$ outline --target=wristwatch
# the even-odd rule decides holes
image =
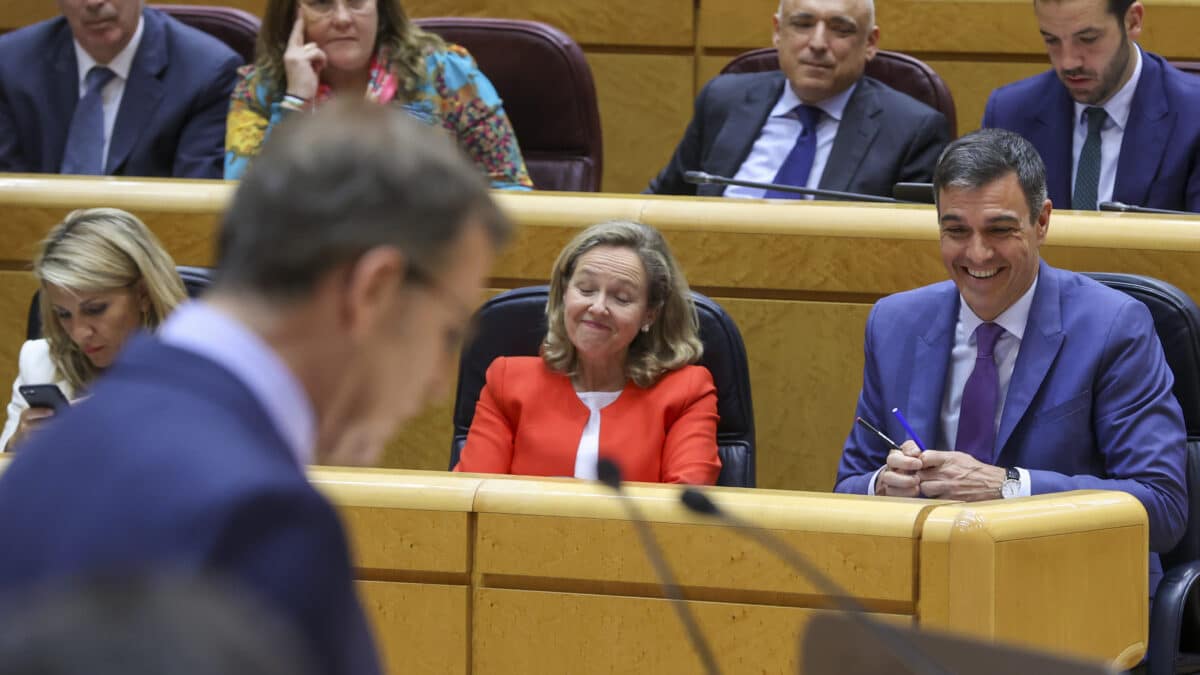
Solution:
[[[1021,483],[1019,471],[1015,468],[1006,468],[1006,477],[1000,488],[1001,495],[1004,499],[1019,497],[1021,492]]]

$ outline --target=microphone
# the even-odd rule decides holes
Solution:
[[[950,671],[945,669],[923,652],[910,643],[895,629],[871,618],[864,606],[805,557],[789,546],[779,537],[719,508],[707,495],[692,487],[684,488],[681,499],[685,506],[693,512],[717,518],[742,535],[756,542],[774,554],[812,583],[824,594],[832,599],[839,610],[854,618],[865,630],[882,643],[913,673],[936,675],[950,675]]]
[[[1098,204],[1099,211],[1120,212],[1172,215],[1197,216],[1198,214],[1191,212],[1156,208],[1126,204],[1118,201],[1105,201]]]
[[[630,520],[634,523],[643,549],[655,570],[664,591],[671,603],[708,675],[720,675],[720,671],[708,642],[703,635],[661,550],[636,501],[630,498],[622,489],[622,480],[620,468],[616,463],[609,459],[601,457],[597,461],[597,475],[599,480],[614,491],[623,505]]]
[[[841,200],[886,203],[911,203],[889,197],[815,188],[811,188],[780,184],[740,180],[712,174],[700,171],[687,171],[684,175],[684,182],[697,185],[708,184],[728,185],[778,191]]]
[[[933,184],[928,183],[900,182],[893,185],[893,196],[900,200],[925,204],[935,204]]]

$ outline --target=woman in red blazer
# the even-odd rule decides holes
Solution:
[[[717,400],[711,373],[694,363],[702,354],[696,314],[687,284],[660,232],[646,225],[629,222],[613,222],[592,226],[575,238],[560,254],[552,270],[547,312],[549,329],[539,357],[500,357],[490,365],[465,446],[455,471],[596,478],[596,459],[601,456],[617,462],[626,481],[714,484],[721,467],[716,444]]]

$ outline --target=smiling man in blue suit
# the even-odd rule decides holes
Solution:
[[[977,501],[1083,489],[1124,490],[1139,499],[1148,513],[1151,551],[1166,552],[1180,539],[1186,523],[1185,428],[1182,413],[1172,391],[1173,380],[1147,308],[1137,300],[1078,274],[1054,268],[1040,260],[1039,249],[1047,234],[1052,206],[1046,195],[1044,165],[1029,142],[1009,131],[986,129],[961,138],[947,147],[934,173],[942,258],[951,280],[883,298],[874,307],[867,322],[863,384],[856,415],[885,427],[891,439],[905,439],[906,431],[889,411],[899,408],[929,449],[923,451],[912,438],[893,452],[882,440],[855,427],[846,442],[835,486],[838,492]],[[1157,556],[1151,556],[1151,593],[1162,573]]]
[[[1157,55],[1141,49],[1136,42],[1143,27],[1144,7],[1133,0],[1035,0],[1034,7],[1053,70],[1000,88],[991,93],[981,126],[1013,130],[1031,141],[1046,163],[1049,195],[1055,207],[1094,210],[1101,201],[1117,201],[1136,206],[1200,212],[1200,86],[1200,77],[1179,71]]]
[[[240,184],[220,227],[215,284],[201,300],[178,307],[153,336],[136,337],[93,387],[88,398],[36,432],[0,477],[0,606],[5,593],[81,581],[95,576],[165,572],[225,578],[289,622],[315,655],[315,672],[325,675],[373,675],[379,671],[373,642],[353,586],[347,546],[338,515],[305,477],[306,464],[374,464],[399,424],[446,391],[448,375],[496,249],[509,227],[489,196],[485,179],[445,136],[382,106],[347,99],[281,125]]]
[[[57,0],[62,16],[0,36],[0,171],[15,172],[205,178],[222,178],[226,112],[240,59],[225,43],[144,6],[144,0]]]

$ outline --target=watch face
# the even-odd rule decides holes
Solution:
[[[1014,498],[1020,496],[1020,489],[1021,485],[1019,480],[1009,480],[1004,481],[1001,487],[1001,493],[1004,498]]]

